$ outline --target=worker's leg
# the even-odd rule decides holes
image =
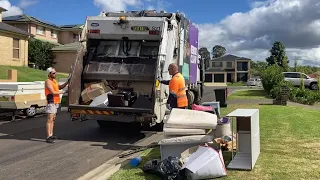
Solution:
[[[51,136],[55,139],[60,139],[58,137],[53,135],[54,133],[53,134],[54,129],[54,125],[55,123],[57,110],[59,107],[59,106],[57,103],[55,106],[55,110],[53,116],[52,132],[51,133],[52,135]]]
[[[47,131],[47,140],[45,140],[49,143],[54,143],[54,139],[50,136],[52,136],[53,128],[54,114],[55,116],[54,109],[54,104],[48,104],[46,108],[46,113],[48,114],[46,127]]]

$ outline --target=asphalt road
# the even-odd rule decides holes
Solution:
[[[113,157],[135,144],[152,135],[152,133],[142,133],[139,135],[125,134],[117,132],[111,132],[106,130],[100,129],[95,121],[75,122],[71,122],[67,112],[61,112],[57,117],[55,128],[55,134],[61,138],[61,140],[57,140],[55,144],[47,144],[45,141],[45,128],[46,118],[45,116],[19,120],[15,122],[0,121],[0,180],[33,180],[38,179],[55,180],[59,179],[70,180],[76,179],[104,163]],[[214,100],[214,89],[219,87],[205,87],[203,101],[210,101]],[[242,87],[229,87],[228,90],[229,93]]]
[[[132,136],[131,134],[123,135],[125,134],[114,132],[108,132],[99,128],[95,121],[86,121],[81,123],[77,122],[71,122],[66,112],[62,112],[58,115],[55,127],[55,134],[61,138],[61,140],[57,140],[55,144],[49,144],[45,143],[45,126],[46,120],[45,116],[21,120],[16,122],[12,122],[0,121],[0,180],[22,180],[31,180],[40,179],[53,180],[62,179],[67,180],[76,179],[104,163],[111,158],[131,147],[131,145],[141,140],[147,136],[151,136],[151,133]]]

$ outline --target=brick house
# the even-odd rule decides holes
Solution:
[[[0,64],[2,65],[19,66],[28,66],[28,41],[32,35],[29,33],[25,31],[15,27],[2,22],[2,13],[8,10],[5,9],[0,7],[0,60]]]
[[[229,54],[219,58],[215,58],[210,61],[209,66],[205,73],[205,82],[224,82],[222,83],[231,82],[238,82],[243,81],[241,82],[246,82],[249,77],[251,59],[236,56]]]
[[[34,17],[25,14],[21,14],[23,15],[11,16],[3,18],[3,22],[20,29],[26,31],[34,36],[36,39],[56,45],[56,48],[52,49],[55,56],[54,62],[57,62],[54,66],[58,72],[69,72],[70,67],[65,66],[61,65],[67,62],[72,65],[75,59],[76,53],[72,48],[74,48],[78,45],[80,45],[80,41],[83,25],[68,25],[58,26],[54,24],[44,21],[38,19]]]

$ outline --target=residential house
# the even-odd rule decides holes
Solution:
[[[249,77],[250,66],[250,62],[251,60],[247,58],[235,56],[230,54],[217,58],[215,58],[210,61],[209,68],[206,70],[205,75],[205,82],[237,82],[241,81],[246,82]]]
[[[7,24],[3,22],[2,21],[2,13],[8,10],[5,9],[0,7],[0,61],[0,65],[21,66],[28,66],[28,41],[29,39],[32,35],[26,31]]]
[[[34,35],[34,38],[56,45],[52,50],[54,54],[55,58],[54,60],[55,64],[54,66],[58,72],[66,72],[66,73],[70,72],[70,67],[73,63],[75,61],[76,55],[77,50],[75,49],[80,45],[80,41],[83,25],[68,25],[58,26],[54,24],[48,22],[42,21],[34,17],[23,14],[24,15],[13,16],[7,17],[2,20],[11,25],[26,31]]]
[[[71,43],[59,46],[52,48],[52,51],[55,57],[54,62],[54,67],[58,73],[59,72],[69,73],[71,72],[71,68],[74,63],[76,59],[78,50],[81,46],[80,42],[73,42],[75,43]]]
[[[40,20],[37,18],[23,14],[22,15],[12,16],[7,17],[3,18],[3,22],[26,31],[32,34],[37,39],[49,42],[53,44],[58,45],[72,43],[80,41],[80,35],[82,31],[82,25],[72,25],[58,26],[54,24],[44,21]]]

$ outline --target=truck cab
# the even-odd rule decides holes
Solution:
[[[126,123],[132,123],[138,126],[142,124],[148,124],[153,125],[161,123],[167,111],[166,103],[169,93],[168,86],[159,84],[159,80],[170,80],[168,69],[169,64],[174,63],[179,64],[180,69],[186,80],[186,86],[188,90],[188,96],[190,105],[201,98],[202,78],[203,74],[201,62],[198,57],[198,30],[184,18],[181,14],[161,12],[160,13],[147,11],[135,11],[133,12],[103,13],[99,16],[87,17],[83,34],[82,47],[79,49],[72,73],[69,88],[69,109],[72,120],[97,120],[100,126],[106,126],[107,122],[114,121]],[[102,82],[106,86],[111,95],[108,95],[108,106],[92,106],[82,102],[81,92],[90,84]],[[194,44],[190,46],[189,30],[192,30]],[[182,31],[189,34],[179,33]]]

